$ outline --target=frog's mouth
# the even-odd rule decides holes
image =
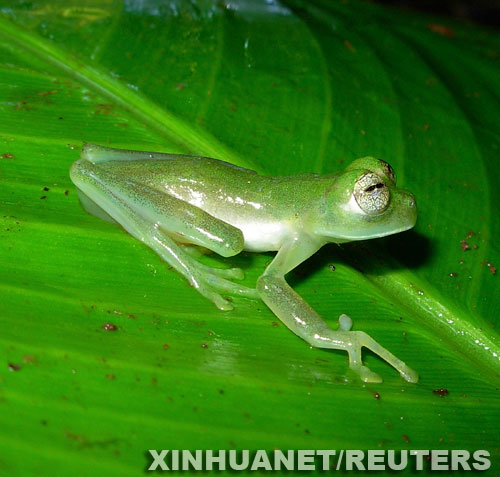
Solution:
[[[332,242],[340,243],[345,242],[366,240],[380,238],[395,234],[409,230],[413,228],[414,224],[410,224],[398,228],[386,229],[379,232],[361,232],[357,234],[342,234],[328,235]]]
[[[370,233],[370,235],[366,237],[361,237],[361,240],[363,240],[379,238],[400,233],[409,230],[414,227],[416,220],[412,223],[395,229],[390,229],[383,231],[379,233]]]
[[[362,213],[357,213],[359,220],[350,225],[345,226],[341,229],[337,226],[332,230],[321,230],[320,234],[334,242],[338,243],[352,241],[365,240],[384,237],[406,231],[414,227],[417,219],[417,211],[415,199],[411,194],[406,194],[385,212],[377,216],[370,215]]]

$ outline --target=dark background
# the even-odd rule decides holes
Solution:
[[[500,28],[500,0],[494,0],[430,0],[373,0],[377,3],[379,3],[409,10],[415,10],[443,16],[451,18],[465,20],[495,28]]]

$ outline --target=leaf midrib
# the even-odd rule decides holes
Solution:
[[[160,107],[143,95],[125,86],[119,81],[94,65],[90,66],[75,58],[71,57],[52,43],[24,29],[18,27],[11,22],[0,17],[0,34],[12,41],[31,54],[38,57],[55,67],[61,72],[84,84],[88,87],[109,99],[131,114],[140,122],[146,125],[159,134],[188,152],[219,158],[244,167],[256,167],[247,160],[241,157],[234,151],[228,148],[207,132],[195,129],[181,119],[165,109]]]

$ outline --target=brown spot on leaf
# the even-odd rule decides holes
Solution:
[[[102,328],[107,331],[116,331],[118,329],[116,325],[113,324],[108,322],[103,325]]]
[[[455,35],[455,31],[445,25],[430,23],[432,24],[428,24],[428,28],[432,31],[446,37],[453,38]]]
[[[352,45],[350,41],[346,39],[345,41],[344,39],[344,44],[347,49],[352,52],[356,52],[356,50],[354,46]]]
[[[57,93],[57,90],[51,90],[49,91],[45,91],[37,92],[37,94],[41,97],[47,96],[50,95]]]
[[[98,114],[110,115],[113,112],[114,106],[113,104],[98,104],[95,113]]]
[[[449,391],[445,388],[437,388],[439,389],[434,389],[432,392],[437,395],[441,397],[447,396],[449,393]]]

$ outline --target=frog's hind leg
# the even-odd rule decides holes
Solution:
[[[117,223],[107,212],[83,192],[77,188],[77,193],[81,204],[84,209],[90,214],[103,220],[107,221],[111,223]]]
[[[227,310],[232,309],[232,305],[219,294],[222,292],[249,297],[258,297],[256,290],[233,283],[225,278],[241,278],[241,272],[234,269],[224,270],[214,269],[198,263],[185,252],[170,236],[169,232],[179,235],[226,256],[233,255],[243,249],[243,237],[240,230],[183,201],[133,182],[118,179],[112,174],[85,160],[79,160],[71,167],[71,177],[82,193],[133,236],[145,243],[188,280],[190,284],[211,301],[220,309]]]
[[[196,157],[198,156],[193,156],[174,154],[142,151],[118,149],[112,148],[90,143],[84,143],[81,154],[81,158],[94,164],[98,164],[113,161],[133,161],[178,159],[180,157]]]

